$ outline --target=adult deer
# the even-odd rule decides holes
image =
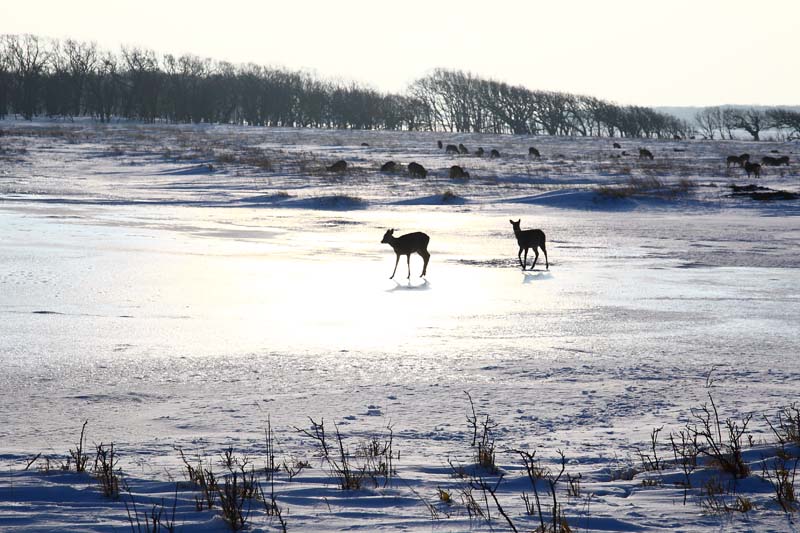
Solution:
[[[408,171],[410,176],[412,177],[427,178],[427,170],[421,165],[415,162],[411,162],[408,166]]]
[[[414,232],[397,237],[393,237],[394,229],[388,229],[381,242],[388,244],[392,247],[396,255],[396,262],[395,267],[390,279],[394,278],[401,255],[407,256],[408,272],[407,279],[410,279],[410,254],[417,253],[422,257],[424,262],[421,277],[425,277],[427,267],[430,257],[427,247],[430,239],[427,234],[420,232]]]
[[[533,270],[538,259],[539,255],[537,248],[541,248],[544,253],[546,262],[546,267],[549,271],[549,265],[546,248],[546,238],[544,232],[539,229],[520,230],[521,219],[516,221],[510,220],[516,238],[519,246],[518,258],[524,272],[527,260],[528,249],[532,248],[535,254],[531,270]],[[524,249],[524,259],[522,256]]]
[[[748,178],[753,174],[755,178],[760,178],[761,165],[757,163],[752,163],[748,162],[745,162],[743,167],[746,173]]]

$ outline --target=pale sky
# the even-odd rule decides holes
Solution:
[[[641,0],[466,1],[406,0],[390,2],[376,0],[208,1],[134,0],[1,0],[0,5],[0,33],[24,33],[97,42],[101,48],[118,50],[121,45],[139,45],[161,53],[188,53],[236,63],[253,63],[314,71],[322,76],[357,80],[384,91],[403,92],[408,83],[438,67],[467,70],[481,76],[538,89],[556,90],[592,95],[625,104],[654,105],[710,105],[725,104],[800,105],[800,0],[672,0],[664,2]]]

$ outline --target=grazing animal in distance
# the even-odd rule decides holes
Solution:
[[[381,172],[395,172],[397,169],[397,164],[393,161],[389,161],[385,163],[380,167]]]
[[[520,230],[521,219],[515,221],[509,219],[519,246],[518,259],[524,272],[527,260],[528,249],[532,248],[535,254],[531,270],[533,270],[538,259],[539,253],[537,248],[541,248],[545,255],[546,267],[549,271],[549,265],[546,248],[546,238],[544,232],[540,229]],[[522,256],[524,249],[524,259]]]
[[[683,140],[683,139],[680,135],[674,134],[673,137],[674,140]]]
[[[653,160],[654,158],[653,154],[647,149],[643,148],[639,148],[639,158],[642,159],[646,159]]]
[[[613,145],[612,145],[614,149],[621,149],[621,145],[619,143],[615,142],[614,141]]]
[[[413,162],[408,165],[409,174],[413,177],[427,178],[427,170],[421,165],[415,162]]]
[[[769,153],[775,153],[775,154],[779,153],[779,151],[774,149],[769,151],[771,152]]]
[[[760,178],[761,165],[757,163],[750,163],[749,161],[744,163],[744,168],[747,174],[748,178],[753,174],[755,178]]]
[[[481,147],[479,147],[475,152],[478,157],[482,157],[484,154],[484,149]]]
[[[340,160],[335,163],[334,164],[327,167],[326,166],[327,171],[334,172],[344,172],[347,168],[347,162],[343,160]]]
[[[727,156],[726,161],[726,166],[728,169],[732,165],[741,166],[742,162],[739,156],[733,155],[729,156]]]
[[[443,144],[441,140],[437,140],[437,145],[439,149],[441,149],[443,148]]]
[[[368,147],[370,146],[369,143],[363,142],[361,144],[362,147]]]
[[[450,144],[448,144],[445,149],[446,154],[458,154],[459,150],[458,146]]]
[[[490,158],[498,158],[500,157],[500,153],[498,150],[494,149],[493,148],[490,152]]]
[[[470,174],[461,167],[457,165],[452,165],[449,170],[449,179],[460,179],[469,178]]]
[[[469,150],[462,144],[461,143],[458,145],[458,149],[460,154],[465,155],[469,154]]]
[[[744,165],[744,163],[749,161],[750,157],[750,154],[748,153],[744,153],[739,156],[741,166],[742,165]]]
[[[542,157],[541,156],[540,152],[534,147],[529,147],[529,151],[528,153],[529,157],[532,156],[538,158]]]
[[[777,158],[769,156],[764,156],[761,161],[762,165],[767,166],[779,166],[784,165],[789,166],[789,156],[784,156]]]
[[[403,255],[407,256],[408,272],[407,280],[410,278],[410,254],[417,253],[422,257],[424,262],[421,277],[425,277],[427,267],[430,257],[427,247],[430,239],[427,234],[420,232],[409,233],[398,237],[393,237],[394,229],[388,229],[381,242],[388,244],[392,247],[396,255],[396,263],[392,274],[389,279],[393,279],[401,256]]]

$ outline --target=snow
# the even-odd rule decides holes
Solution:
[[[762,202],[730,195],[729,185],[754,182],[724,164],[728,153],[790,153],[791,167],[766,168],[758,185],[798,192],[797,144],[735,141],[622,141],[622,150],[611,149],[611,140],[395,132],[321,131],[203,126],[59,124],[0,121],[0,395],[0,531],[128,531],[131,500],[143,511],[162,502],[181,530],[226,531],[218,511],[198,510],[177,449],[214,463],[228,446],[264,468],[266,424],[275,431],[277,461],[306,460],[310,465],[290,481],[284,471],[276,475],[275,495],[290,531],[484,531],[510,529],[489,499],[492,522],[470,516],[460,498],[468,481],[454,477],[451,464],[496,479],[473,466],[468,391],[480,416],[492,416],[498,466],[505,475],[496,495],[520,531],[538,527],[538,517],[525,516],[521,494],[533,492],[515,449],[535,450],[545,466],[557,470],[557,450],[564,450],[569,475],[581,475],[579,496],[568,496],[565,478],[557,492],[573,531],[748,530],[796,531],[797,525],[778,507],[760,462],[776,457],[776,439],[762,418],[797,400],[800,303],[799,201]],[[686,506],[667,436],[692,421],[692,409],[708,402],[710,392],[723,418],[754,414],[744,455],[753,472],[735,488],[755,504],[753,511],[713,513],[703,509],[702,482],[719,475],[708,459],[694,472]],[[295,429],[310,429],[309,417],[325,423],[330,437],[336,422],[350,451],[392,426],[396,475],[388,482],[342,492],[312,440]],[[104,498],[92,476],[57,468],[76,444],[84,419],[92,463],[95,444],[114,442],[126,486],[119,500]],[[413,256],[409,281],[404,259],[390,281],[395,255],[380,240],[387,227],[430,234],[428,279],[419,279],[422,260]],[[550,269],[520,272],[510,218],[547,233]],[[617,199],[597,193],[600,186],[625,187],[631,178],[657,178],[664,187]],[[669,466],[662,472],[644,472],[638,450],[649,452],[651,430],[663,426],[658,452]],[[445,155],[435,140],[501,150],[500,159]],[[426,180],[377,171],[390,158],[404,165],[416,160],[430,171]],[[278,520],[253,501],[250,530],[280,531]],[[654,151],[655,161],[610,157],[623,150],[636,155],[640,145]],[[472,174],[469,180],[448,180],[447,170],[455,161]],[[269,170],[248,164],[241,155],[256,153],[270,159]],[[339,158],[355,167],[340,176],[323,169]],[[438,500],[437,488],[452,491],[453,505]],[[526,157],[528,145],[542,151],[541,161]],[[676,192],[682,178],[698,185]],[[240,157],[220,164],[214,153]]]

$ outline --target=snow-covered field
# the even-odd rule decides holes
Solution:
[[[267,428],[272,428],[275,464],[308,465],[291,478],[284,469],[274,475],[274,497],[288,531],[475,531],[508,530],[531,531],[541,526],[539,515],[527,516],[522,494],[535,495],[517,450],[535,451],[544,475],[536,484],[546,522],[552,526],[548,480],[560,472],[559,449],[565,455],[565,473],[556,486],[556,498],[572,531],[798,530],[792,514],[781,511],[773,486],[776,456],[793,464],[799,444],[788,442],[782,454],[764,416],[777,425],[779,410],[797,401],[800,372],[800,200],[756,200],[729,187],[754,184],[791,193],[800,192],[798,144],[732,141],[657,141],[597,139],[215,127],[0,122],[0,531],[147,531],[144,519],[156,507],[182,531],[226,531],[219,508],[197,510],[198,485],[189,482],[179,449],[194,467],[201,462],[223,479],[225,449],[251,461],[266,494]],[[735,481],[702,452],[687,489],[669,437],[701,424],[697,416],[713,397],[722,428],[710,436],[727,443],[725,420],[753,416],[740,440],[750,473]],[[95,444],[114,442],[122,486],[120,498],[105,498],[92,474],[62,470],[85,422],[90,471],[95,463]],[[414,255],[410,282],[402,259],[395,282],[389,279],[396,257],[380,239],[387,228],[430,234],[428,279],[417,278],[423,263]],[[551,268],[520,272],[510,218],[546,231]],[[336,426],[354,469],[371,469],[357,490],[343,490],[314,438],[311,419],[324,422],[330,455],[340,465]],[[724,156],[749,152],[754,160],[775,151],[792,159],[789,167],[765,167],[760,180],[748,180],[740,168],[726,168]],[[473,399],[480,438],[487,415],[498,473],[477,466],[469,399]],[[281,531],[280,520],[257,497],[244,502],[251,531]],[[377,170],[387,160],[422,163],[431,174],[424,180]],[[435,141],[500,150],[501,158],[445,155]],[[472,174],[469,180],[449,180],[446,169],[458,163]],[[391,476],[371,471],[386,460],[391,427]],[[352,166],[342,175],[324,170],[339,158]],[[638,147],[650,148],[654,161],[639,161]],[[529,145],[541,150],[541,160],[527,157]]]

